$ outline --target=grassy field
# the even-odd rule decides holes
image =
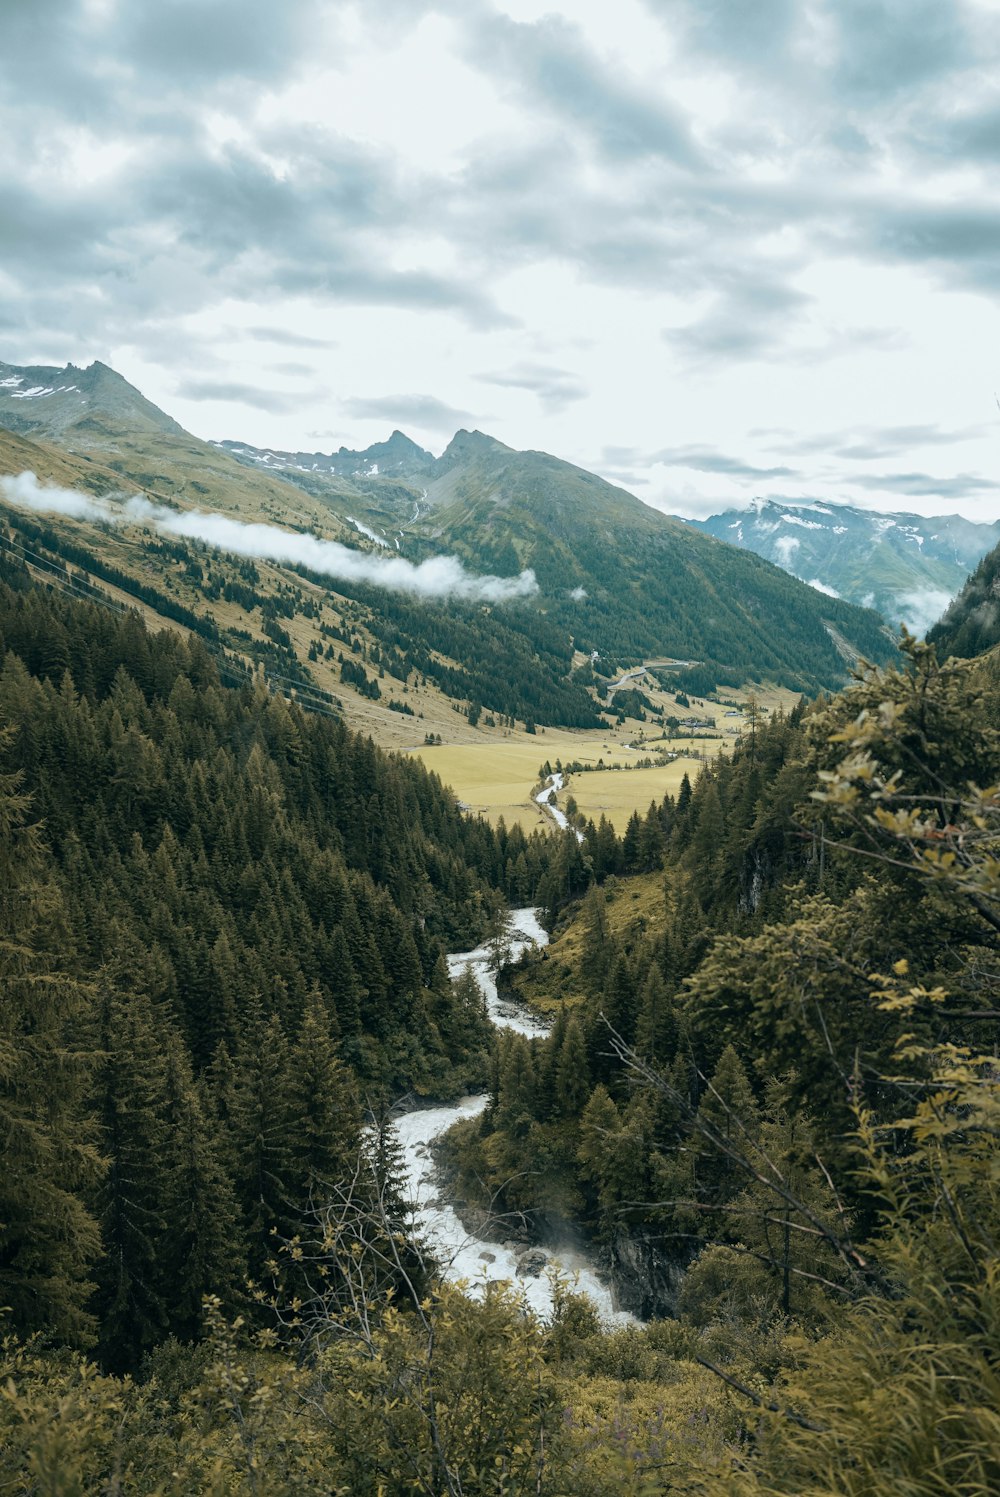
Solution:
[[[570,793],[582,812],[597,821],[604,813],[621,834],[634,810],[644,813],[652,801],[677,792],[685,772],[694,780],[703,762],[731,749],[746,720],[742,711],[748,691],[721,692],[722,704],[692,698],[690,708],[677,707],[671,693],[655,692],[656,707],[679,717],[694,715],[717,719],[717,733],[667,740],[658,727],[634,720],[595,731],[540,729],[536,736],[470,727],[463,717],[412,691],[407,700],[424,713],[424,720],[404,718],[384,724],[378,720],[394,716],[373,703],[351,703],[351,717],[364,716],[364,729],[388,746],[409,747],[454,790],[464,805],[495,822],[502,815],[509,825],[517,821],[527,832],[539,824],[551,824],[551,819],[530,799],[541,766],[547,761],[554,769],[573,763],[620,765],[622,769],[592,770],[571,775],[557,801],[562,806]],[[789,711],[799,699],[795,693],[777,688],[755,688],[753,695],[766,712]],[[665,749],[682,756],[667,764],[637,769],[636,762]],[[427,731],[441,732],[444,742],[439,746],[421,746],[418,739]],[[737,718],[726,717],[727,709],[741,712]],[[347,707],[347,692],[339,692]]]
[[[521,734],[481,742],[418,748],[415,752],[454,790],[463,804],[495,821],[502,815],[509,824],[517,822],[527,831],[540,824],[551,825],[551,818],[530,799],[542,763],[579,762],[623,765],[622,770],[596,770],[573,775],[567,783],[581,810],[599,820],[602,809],[619,830],[623,830],[633,809],[646,810],[651,799],[677,790],[684,772],[697,773],[702,749],[711,756],[721,746],[717,740],[688,740],[671,745],[692,755],[666,766],[643,770],[633,767],[650,750],[630,746],[621,728],[617,735],[549,729],[533,737]],[[558,798],[564,803],[567,791]]]
[[[604,814],[620,835],[624,832],[633,811],[646,812],[651,801],[659,802],[668,794],[676,795],[685,774],[693,781],[702,767],[701,750],[710,758],[720,745],[703,743],[667,765],[643,768],[577,774],[568,779],[566,790],[558,796],[558,803],[563,807],[567,796],[572,795],[581,813],[597,822]]]

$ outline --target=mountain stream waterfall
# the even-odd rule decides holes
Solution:
[[[469,1095],[450,1105],[432,1106],[401,1114],[394,1122],[402,1149],[408,1195],[414,1204],[416,1224],[449,1281],[465,1281],[472,1292],[485,1281],[509,1281],[522,1292],[527,1305],[545,1319],[554,1307],[551,1284],[545,1273],[526,1272],[520,1258],[525,1245],[481,1240],[469,1235],[450,1203],[443,1199],[430,1145],[458,1120],[476,1117],[487,1108],[487,1095]],[[528,1037],[543,1037],[551,1027],[522,1007],[499,997],[488,947],[482,946],[472,951],[448,956],[448,969],[453,979],[469,968],[485,997],[489,1016],[495,1026],[511,1028]],[[597,1274],[591,1255],[574,1248],[543,1248],[550,1267],[567,1275],[594,1304],[607,1324],[636,1324],[631,1313],[615,1310],[611,1291]],[[508,926],[511,958],[514,962],[529,945],[547,945],[548,937],[533,908],[512,909]]]

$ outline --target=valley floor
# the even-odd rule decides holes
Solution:
[[[357,721],[347,691],[340,694],[353,726],[368,732],[385,747],[406,747],[451,786],[464,806],[496,823],[501,816],[509,826],[517,822],[527,834],[540,825],[551,825],[551,819],[531,797],[546,762],[554,769],[577,763],[588,769],[568,775],[557,802],[562,810],[571,795],[583,815],[598,822],[603,813],[621,835],[634,811],[645,813],[650,803],[676,794],[686,773],[692,782],[703,764],[731,749],[739,733],[745,730],[748,690],[720,692],[718,702],[692,698],[690,707],[678,706],[673,695],[642,684],[656,707],[667,715],[715,718],[716,731],[667,739],[658,725],[633,719],[593,731],[540,727],[536,734],[474,728],[455,713],[441,713],[433,726],[445,738],[441,745],[402,745],[384,739],[373,711],[367,724]],[[791,710],[797,700],[795,693],[778,688],[756,689],[754,699],[769,713]],[[420,729],[427,731],[426,720],[398,719],[391,726],[397,736]],[[665,754],[677,755],[669,762],[637,767]]]

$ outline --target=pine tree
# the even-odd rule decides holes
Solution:
[[[580,1139],[577,1156],[583,1176],[593,1187],[602,1211],[610,1210],[616,1198],[613,1182],[616,1149],[615,1139],[621,1128],[621,1119],[617,1106],[603,1085],[598,1085],[581,1113],[580,1122]]]
[[[636,1048],[641,1055],[661,1068],[668,1066],[676,1053],[679,1031],[677,1017],[660,968],[652,966],[641,991],[636,1029]]]
[[[747,1182],[747,1170],[734,1155],[745,1156],[759,1132],[759,1110],[742,1063],[732,1045],[727,1044],[699,1104],[691,1146],[695,1187],[698,1199],[704,1207],[725,1206]]]
[[[582,916],[583,924],[582,975],[591,993],[598,993],[602,991],[615,950],[615,945],[609,934],[606,911],[606,897],[603,890],[595,884],[588,892],[583,904]]]
[[[574,1016],[568,1022],[559,1053],[555,1079],[555,1102],[558,1113],[564,1119],[575,1118],[586,1103],[590,1093],[590,1082],[585,1040],[580,1023]]]
[[[183,1339],[195,1338],[201,1328],[205,1295],[215,1295],[225,1304],[233,1304],[246,1273],[246,1258],[239,1222],[239,1210],[233,1185],[223,1165],[221,1151],[192,1080],[187,1059],[179,1043],[175,1042],[168,1058],[168,1114],[171,1130],[171,1156],[163,1266],[171,1332]]]
[[[135,1369],[143,1353],[165,1333],[169,1323],[168,1291],[165,1276],[165,1246],[170,1200],[171,1138],[168,1120],[167,1051],[171,1042],[169,1029],[143,994],[122,994],[111,986],[101,997],[100,1041],[104,1056],[99,1082],[99,1111],[102,1145],[110,1164],[99,1195],[101,1229],[105,1252],[98,1273],[102,1352],[106,1361],[119,1369]]]
[[[9,1307],[14,1327],[25,1335],[40,1329],[68,1341],[87,1342],[95,1325],[85,1306],[93,1287],[89,1277],[100,1246],[97,1225],[86,1202],[104,1167],[84,1105],[91,1060],[78,1042],[90,999],[84,987],[60,971],[45,939],[66,937],[58,893],[47,881],[39,831],[28,823],[29,799],[19,791],[19,774],[1,773],[0,778],[0,1158],[0,1303]],[[10,749],[11,733],[0,733],[0,754]]]
[[[353,1166],[359,1142],[360,1114],[351,1076],[337,1056],[328,1014],[319,990],[315,987],[309,995],[300,1030],[289,1054],[289,1110],[288,1123],[294,1184],[293,1207],[301,1216],[311,1202],[322,1198],[324,1188],[347,1180]]]
[[[250,1016],[236,1052],[236,1115],[234,1121],[235,1183],[247,1233],[251,1272],[256,1276],[271,1253],[272,1232],[286,1234],[291,1227],[296,1195],[290,1124],[292,1106],[287,1044],[277,1017],[265,1021],[258,1010]]]

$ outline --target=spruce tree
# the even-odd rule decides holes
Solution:
[[[104,1054],[98,1091],[102,1146],[110,1163],[99,1194],[101,1230],[105,1251],[98,1273],[102,1352],[107,1363],[125,1371],[136,1368],[143,1353],[165,1333],[169,1323],[165,1246],[170,1204],[171,1137],[168,1119],[167,1053],[170,1043],[169,1028],[144,994],[124,994],[109,986],[101,1000],[100,1044]]]
[[[558,1057],[555,1079],[555,1102],[558,1113],[564,1119],[576,1118],[587,1101],[590,1093],[590,1081],[585,1040],[581,1026],[576,1017],[571,1017],[567,1024]]]
[[[265,1021],[258,1007],[249,1019],[236,1049],[236,1113],[234,1121],[235,1183],[247,1234],[251,1272],[256,1276],[272,1253],[272,1233],[288,1234],[293,1225],[295,1182],[290,1125],[292,1106],[287,1044],[277,1017]]]
[[[170,1163],[166,1205],[167,1228],[162,1251],[170,1328],[181,1339],[193,1338],[201,1328],[203,1298],[210,1294],[232,1304],[247,1267],[235,1190],[223,1162],[224,1155],[194,1083],[188,1058],[178,1036],[169,1039],[167,1058],[167,1113]]]
[[[348,1180],[355,1161],[359,1141],[360,1113],[351,1076],[338,1057],[331,1032],[330,1020],[319,989],[313,988],[309,996],[299,1033],[289,1053],[289,1102],[288,1125],[294,1191],[293,1207],[301,1216],[310,1204],[322,1199],[324,1189]]]
[[[14,1327],[24,1335],[41,1330],[69,1341],[88,1342],[95,1326],[86,1306],[93,1286],[89,1278],[100,1247],[98,1228],[86,1202],[104,1168],[85,1105],[91,1060],[79,1041],[91,998],[86,989],[61,970],[48,942],[65,936],[59,893],[48,880],[40,834],[28,821],[30,801],[19,789],[20,775],[0,772],[0,1158],[0,1303],[9,1307]],[[12,734],[0,732],[0,754],[10,750]]]

